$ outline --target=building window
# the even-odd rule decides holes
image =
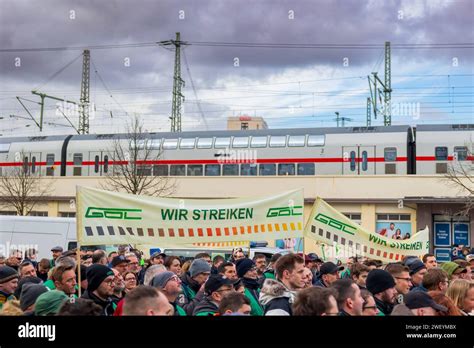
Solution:
[[[276,164],[260,164],[259,167],[259,175],[264,176],[269,176],[276,175]]]
[[[385,148],[384,151],[384,161],[387,162],[395,162],[397,157],[397,149],[392,147],[388,148]]]
[[[59,217],[66,218],[74,218],[76,217],[76,213],[74,212],[60,212],[59,215]]]
[[[298,163],[298,167],[297,165],[298,171],[298,175],[315,175],[315,164],[313,163]]]
[[[223,176],[238,176],[239,174],[239,165],[237,164],[223,164]]]
[[[153,175],[156,176],[168,176],[168,165],[153,165]]]
[[[445,161],[448,160],[448,148],[446,147],[435,147],[435,160],[441,161]]]
[[[207,164],[209,165],[205,165],[205,176],[220,176],[221,174],[221,166],[217,164]]]
[[[187,168],[187,175],[190,176],[202,176],[203,174],[203,166],[201,165],[188,165]]]
[[[461,161],[466,161],[468,156],[468,148],[465,146],[457,146],[455,147],[454,148],[454,155],[456,160]]]
[[[255,164],[241,164],[240,170],[242,176],[256,176],[257,174],[257,165]]]
[[[353,221],[359,224],[361,224],[361,213],[343,213],[343,215],[344,215]]]
[[[48,216],[48,212],[40,211],[31,211],[29,214],[29,216],[46,217]]]
[[[185,176],[186,174],[186,170],[185,165],[171,165],[170,168],[170,175],[173,176]]]
[[[280,163],[282,164],[278,164],[278,175],[284,175],[282,176],[289,175],[295,175],[295,164],[293,163]]]
[[[249,125],[248,122],[241,122],[241,130],[247,130],[249,129]]]

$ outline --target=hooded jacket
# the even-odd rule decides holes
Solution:
[[[181,295],[177,299],[177,304],[183,308],[188,316],[193,315],[193,311],[197,304],[203,300],[204,296],[203,291],[199,291],[201,287],[197,282],[193,280],[188,271],[180,277],[182,282],[181,286],[183,291]]]
[[[111,298],[106,299],[108,300],[103,300],[87,290],[86,290],[82,298],[89,299],[91,300],[102,308],[102,312],[101,315],[104,316],[113,316],[114,313],[117,306],[112,302]]]
[[[284,284],[276,280],[272,279],[266,279],[260,292],[260,296],[259,300],[264,309],[264,315],[268,316],[273,315],[292,315],[292,311],[291,307],[294,301],[295,297],[295,293],[287,288]]]
[[[206,296],[200,303],[195,306],[193,313],[194,316],[211,316],[216,315],[214,314],[218,312],[218,306],[215,302],[211,301],[210,297]]]

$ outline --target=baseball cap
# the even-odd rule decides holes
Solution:
[[[129,259],[128,261],[123,255],[119,255],[119,256],[114,257],[111,262],[112,267],[116,267],[118,265],[122,263],[129,263]]]
[[[56,252],[56,251],[61,252],[63,252],[63,248],[60,246],[56,246],[52,248],[51,251]]]
[[[332,274],[338,272],[336,271],[340,271],[344,270],[344,266],[338,266],[332,262],[326,262],[322,264],[320,268],[320,274],[321,276],[325,274]]]
[[[234,283],[233,281],[226,277],[219,274],[212,274],[208,279],[205,284],[205,289],[204,289],[207,296],[211,295],[212,293],[216,291],[221,287],[225,285],[233,285]]]
[[[313,253],[310,253],[305,256],[305,262],[323,262],[323,261],[317,254]]]
[[[166,254],[162,252],[157,252],[159,251],[155,252],[150,256],[150,259],[153,259],[159,257],[165,258],[166,256]]]
[[[404,302],[406,306],[410,309],[416,309],[421,308],[430,307],[438,311],[445,312],[449,310],[444,306],[440,305],[435,302],[428,293],[421,291],[413,291],[408,293],[408,294],[404,296]]]

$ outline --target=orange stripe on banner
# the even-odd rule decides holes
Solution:
[[[224,228],[225,234],[227,236],[229,236],[229,228],[227,227]]]
[[[383,255],[384,258],[386,258],[388,253],[386,252],[384,252]]]
[[[299,221],[298,226],[298,230],[302,230],[302,225]]]
[[[274,224],[275,228],[276,233],[277,232],[280,232],[280,225],[278,224]]]
[[[393,258],[394,254],[392,253],[390,253],[389,258],[393,260]]]
[[[370,254],[374,254],[374,250],[372,247],[369,252]]]
[[[164,237],[164,229],[160,228],[159,227],[158,232],[160,237]]]
[[[270,224],[267,225],[268,227],[269,232],[273,232],[273,226]]]
[[[263,233],[265,232],[265,225],[263,224],[261,225],[260,226],[262,234]]]
[[[245,227],[244,226],[240,226],[240,232],[241,234],[245,234]]]
[[[148,236],[153,237],[154,235],[154,230],[151,228],[146,229],[148,230]]]
[[[290,223],[291,229],[293,231],[295,231],[296,230],[295,225],[294,223]]]
[[[288,227],[287,223],[283,223],[282,225],[283,227],[283,229],[286,233],[288,231]]]
[[[254,225],[254,233],[258,233],[258,230],[259,226],[258,225]]]
[[[247,233],[250,234],[252,233],[252,226],[247,226]]]
[[[207,236],[210,237],[212,236],[212,228],[207,228]]]
[[[238,234],[237,229],[237,227],[232,227],[233,234],[234,236]]]
[[[170,228],[168,229],[169,237],[175,237],[174,229],[173,228]]]
[[[180,228],[178,229],[179,237],[184,237],[184,229]]]
[[[399,260],[400,255],[398,254],[395,255],[395,260]]]
[[[221,228],[216,228],[216,234],[217,236],[221,236]]]
[[[194,232],[192,228],[188,228],[188,233],[189,237],[194,237]]]
[[[202,228],[198,228],[198,235],[199,237],[203,237],[203,229]]]

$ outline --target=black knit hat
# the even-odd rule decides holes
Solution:
[[[114,272],[108,267],[100,264],[95,264],[88,267],[86,273],[88,284],[88,289],[87,287],[88,292],[92,292],[96,290],[106,278],[110,276],[114,276]]]
[[[243,258],[245,259],[241,259],[236,262],[236,268],[237,274],[239,278],[243,278],[246,273],[255,266],[255,264],[252,260],[248,258]]]
[[[366,281],[366,286],[369,291],[374,295],[382,292],[388,289],[395,287],[395,281],[392,275],[388,272],[384,270],[378,269],[374,269],[368,273]]]
[[[14,296],[18,299],[20,299],[21,294],[23,286],[28,283],[39,284],[43,283],[42,279],[38,278],[40,277],[26,276],[28,277],[24,277],[19,280],[17,288],[14,293]]]
[[[12,279],[19,278],[18,272],[13,268],[8,266],[0,266],[0,284],[2,284],[11,281]]]

